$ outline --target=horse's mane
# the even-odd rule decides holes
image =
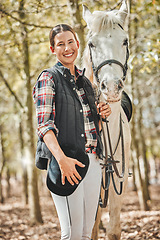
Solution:
[[[92,65],[89,55],[90,57],[89,49],[88,45],[87,45],[84,51],[82,59],[82,66],[86,69],[85,74],[85,75],[91,82],[93,85],[93,72]]]
[[[101,31],[102,30],[110,28],[113,28],[113,25],[116,24],[122,24],[122,20],[120,18],[118,12],[120,11],[116,10],[112,10],[114,11],[97,11],[93,12],[92,16],[93,16],[92,22],[90,26],[90,30],[93,32],[97,33]]]

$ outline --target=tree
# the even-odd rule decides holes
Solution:
[[[80,54],[79,59],[83,59],[82,58],[83,51],[85,47],[84,30],[84,27],[82,23],[82,12],[80,10],[79,1],[77,0],[68,0],[68,4],[69,8],[72,18],[72,23],[75,30],[78,35],[80,42]]]
[[[132,122],[132,138],[133,146],[132,151],[136,151],[136,154],[131,154],[134,156],[136,171],[136,173],[138,169],[138,173],[135,178],[139,184],[137,186],[139,196],[144,197],[139,199],[140,203],[142,209],[149,210],[148,200],[150,199],[149,193],[148,162],[148,152],[150,147],[147,143],[149,138],[150,127],[154,118],[150,118],[148,114],[149,114],[150,110],[148,107],[148,102],[152,96],[153,88],[153,83],[149,79],[151,76],[151,72],[157,79],[157,74],[155,61],[157,57],[157,49],[151,49],[151,54],[146,50],[152,43],[155,47],[155,34],[150,32],[149,31],[151,25],[150,18],[147,22],[147,16],[152,10],[156,11],[156,7],[151,1],[141,2],[131,1],[131,15],[130,24],[132,20],[132,23],[130,27],[131,51],[131,60],[132,82],[132,96],[134,111]],[[144,171],[142,171],[142,165],[140,168],[139,164],[140,158],[143,161]],[[144,32],[143,24],[146,25],[145,31]],[[148,61],[150,58],[150,65],[148,68]],[[154,82],[154,85],[157,85],[157,82]],[[158,107],[158,101],[156,107]],[[153,101],[155,104],[155,99]],[[154,28],[153,23],[152,26]],[[146,9],[146,11],[143,10]]]
[[[37,179],[37,171],[34,164],[34,152],[35,150],[33,124],[33,113],[32,94],[31,96],[32,90],[31,86],[30,69],[30,62],[29,57],[30,55],[28,41],[28,31],[26,26],[22,23],[21,24],[22,45],[23,52],[23,56],[24,70],[26,82],[26,88],[27,96],[26,100],[27,118],[27,150],[29,153],[29,157],[28,161],[30,161],[28,165],[28,181],[29,197],[30,205],[29,203],[30,210],[30,214],[31,222],[35,223],[36,222],[42,222],[42,219],[40,207],[38,190]],[[19,16],[22,21],[26,18],[24,11],[25,0],[21,0],[19,4]]]

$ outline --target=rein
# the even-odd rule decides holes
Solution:
[[[105,164],[101,164],[105,170],[105,179],[104,181],[102,176],[102,187],[104,190],[104,199],[102,202],[101,193],[100,196],[99,203],[101,208],[105,208],[107,206],[108,196],[108,191],[110,183],[110,178],[112,178],[113,185],[116,193],[119,195],[122,195],[123,181],[125,170],[125,161],[124,144],[124,140],[123,131],[121,113],[120,116],[120,131],[116,146],[113,153],[113,151],[111,141],[108,124],[109,122],[106,118],[105,122],[106,121],[107,134],[109,146],[110,154],[109,156],[107,146],[105,134],[103,134],[105,151],[105,157],[104,155],[105,160]],[[120,163],[120,161],[114,159],[114,156],[116,152],[120,142],[121,139],[122,158],[122,173],[120,174],[118,169],[116,163]],[[113,175],[114,171],[115,173],[119,179],[123,179],[120,182],[120,189],[118,192]],[[102,122],[102,118],[100,118],[102,130],[104,133],[104,128]]]
[[[118,102],[122,99],[112,100],[111,100],[107,99],[107,103],[113,103]]]

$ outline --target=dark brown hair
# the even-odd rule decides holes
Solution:
[[[68,31],[72,32],[74,36],[76,41],[78,41],[76,35],[76,34],[72,27],[66,24],[59,24],[57,25],[51,29],[49,36],[50,42],[50,44],[53,48],[54,46],[54,39],[57,34],[61,32]]]

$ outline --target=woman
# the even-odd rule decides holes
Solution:
[[[110,107],[104,103],[100,103],[96,106],[92,87],[90,82],[84,75],[84,71],[79,70],[74,64],[78,54],[79,42],[73,29],[69,26],[65,24],[61,24],[54,27],[50,32],[50,48],[52,52],[57,58],[57,63],[52,69],[55,71],[43,71],[39,77],[33,91],[33,97],[36,105],[38,124],[38,135],[45,143],[58,163],[61,173],[61,180],[64,185],[66,180],[72,185],[78,185],[75,191],[69,196],[60,196],[51,192],[57,211],[61,227],[61,239],[76,240],[87,239],[91,238],[92,229],[95,221],[99,197],[101,181],[101,168],[99,162],[99,158],[102,153],[101,140],[98,125],[99,117],[97,113],[97,109],[102,118],[108,117],[111,112]],[[70,148],[77,148],[87,153],[90,161],[87,173],[84,179],[78,184],[81,179],[80,175],[76,169],[76,165],[82,168],[86,166],[76,159],[67,157],[62,149],[64,145]]]

